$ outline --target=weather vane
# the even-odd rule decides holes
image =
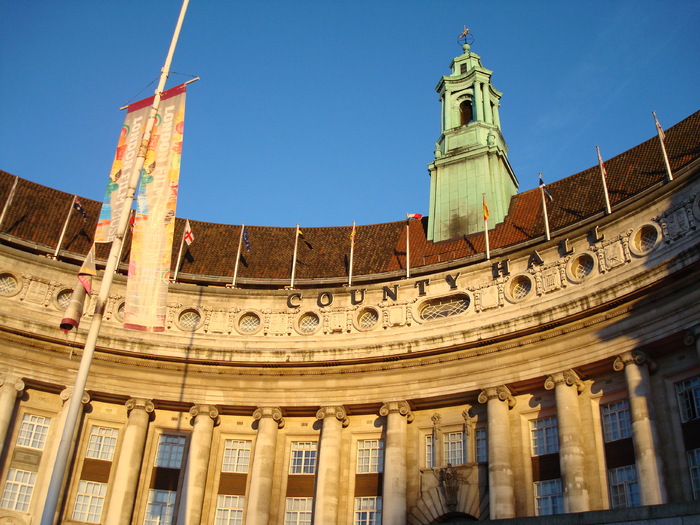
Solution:
[[[474,41],[474,37],[469,32],[469,28],[467,28],[464,24],[464,29],[462,33],[458,36],[458,43],[462,45],[467,44],[471,45]]]

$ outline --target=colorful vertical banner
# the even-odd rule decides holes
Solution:
[[[170,278],[170,269],[184,125],[185,99],[185,85],[180,85],[163,93],[141,176],[138,194],[129,267],[124,318],[125,328],[157,332],[165,330],[168,285]]]
[[[153,101],[153,97],[129,105],[116,150],[103,203],[98,221],[95,236],[95,242],[110,242],[114,240],[128,191],[129,179],[136,162],[140,144],[142,140],[147,120]]]

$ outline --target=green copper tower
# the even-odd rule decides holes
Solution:
[[[518,181],[507,159],[507,146],[502,136],[498,108],[502,93],[496,90],[491,83],[492,71],[483,67],[479,56],[471,52],[469,43],[463,43],[462,48],[464,53],[451,61],[451,75],[442,77],[436,88],[442,105],[441,122],[441,135],[436,145],[434,161],[428,166],[430,178],[430,201],[427,239],[437,242],[484,230],[483,203],[484,197],[489,209],[488,225],[490,229],[503,220],[507,213],[511,197],[517,193]],[[467,29],[462,36],[467,36]]]

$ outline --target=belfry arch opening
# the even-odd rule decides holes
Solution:
[[[470,100],[465,100],[461,102],[459,107],[460,111],[460,125],[465,125],[473,120],[473,112],[472,105]]]

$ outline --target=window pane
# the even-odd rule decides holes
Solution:
[[[381,440],[358,440],[357,463],[356,473],[376,473],[382,471],[383,461],[383,448]]]
[[[48,433],[50,422],[50,418],[29,414],[24,414],[17,441],[17,445],[34,449],[43,450]]]
[[[81,480],[79,483],[78,491],[74,507],[72,519],[78,521],[93,523],[98,523],[100,522],[107,485],[103,483]]]
[[[476,462],[488,462],[488,451],[487,432],[485,428],[477,428],[475,431]]]
[[[559,452],[557,419],[554,417],[550,417],[530,421],[531,427],[532,451],[534,456]]]
[[[159,436],[159,441],[155,465],[156,467],[173,468],[177,469],[181,468],[185,441],[185,436],[180,436],[163,434]]]
[[[285,525],[311,525],[313,498],[286,498]]]
[[[637,473],[635,465],[630,465],[608,470],[608,478],[610,493],[611,508],[618,508],[635,507],[641,505],[637,480]]]
[[[681,417],[682,422],[698,418],[700,403],[700,376],[698,376],[676,384],[676,389]]]
[[[535,491],[537,515],[540,516],[564,513],[561,480],[559,479],[535,482]]]
[[[91,458],[109,461],[113,460],[118,434],[118,429],[93,426],[91,430],[86,457]]]
[[[222,467],[222,472],[235,472],[244,473],[248,472],[252,442],[248,440],[226,440],[224,447],[224,455]]]
[[[226,495],[220,494],[217,499],[217,506],[215,520],[215,525],[242,525],[243,512],[244,508],[244,497],[242,496]]]
[[[293,442],[290,459],[290,474],[315,474],[316,454],[317,442]]]
[[[381,517],[382,499],[378,495],[373,497],[356,497],[355,502],[354,525],[381,525]]]
[[[0,507],[8,509],[27,512],[31,499],[33,490],[36,480],[36,473],[17,469],[9,469],[1,501],[0,502]]]
[[[601,406],[601,417],[603,428],[605,442],[609,442],[631,437],[631,423],[630,419],[629,406],[627,400],[607,404]]]
[[[149,498],[144,521],[144,525],[167,525],[171,524],[174,511],[177,493],[173,491],[151,489],[149,492]]]
[[[426,468],[433,468],[434,464],[433,463],[434,452],[433,443],[433,435],[426,435],[426,443],[425,447],[426,455]]]
[[[688,451],[687,455],[690,473],[691,483],[693,495],[693,499],[697,500],[700,499],[700,448]]]

